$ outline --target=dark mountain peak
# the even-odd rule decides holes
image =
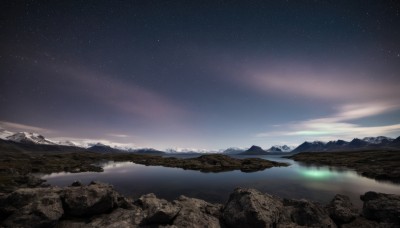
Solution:
[[[247,150],[244,152],[239,154],[248,155],[264,155],[269,153],[261,148],[261,147],[254,145],[252,146]]]
[[[267,151],[274,152],[282,152],[282,149],[274,146],[273,146]]]
[[[358,138],[354,138],[349,144],[349,147],[353,148],[367,146],[369,143],[365,141]]]
[[[115,153],[124,152],[124,151],[114,148],[110,147],[112,146],[101,144],[103,143],[98,143],[88,148],[87,150],[94,152],[107,153]]]
[[[321,142],[322,141],[318,141],[310,142],[306,141],[293,150],[293,152],[310,152],[325,151],[325,143]]]

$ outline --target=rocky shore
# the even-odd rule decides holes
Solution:
[[[353,151],[349,152],[305,152],[286,157],[297,161],[312,165],[324,165],[354,169],[358,173],[363,176],[374,179],[388,181],[396,183],[400,183],[400,151],[358,151],[356,152]]]
[[[22,188],[8,194],[0,194],[0,227],[56,227],[60,228],[89,227],[236,227],[240,228],[247,227],[399,227],[400,221],[400,196],[372,192],[368,192],[360,197],[364,202],[363,210],[359,212],[351,203],[348,197],[341,195],[336,195],[329,204],[325,206],[306,200],[299,200],[283,199],[251,189],[236,188],[225,205],[214,204],[198,199],[182,196],[172,202],[157,198],[152,192],[137,199],[132,199],[119,195],[111,185],[95,182],[85,186],[78,182],[74,182],[71,186],[63,188],[56,187]]]

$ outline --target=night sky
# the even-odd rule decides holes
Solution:
[[[128,144],[136,147],[218,149],[230,147],[248,147],[254,144],[267,148],[276,144],[296,145],[306,140],[350,139],[357,137],[384,135],[394,137],[400,136],[400,4],[395,1],[378,0],[342,1],[303,1],[299,0],[279,1],[94,1],[22,1],[4,0],[0,5],[0,127],[15,131],[34,131],[53,139]]]

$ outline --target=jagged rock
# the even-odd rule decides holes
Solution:
[[[364,200],[363,210],[363,214],[365,218],[376,221],[382,223],[387,223],[396,224],[400,226],[400,195],[387,194],[372,192],[368,192],[360,197],[363,202]]]
[[[237,188],[231,195],[223,211],[223,219],[227,226],[232,227],[275,227],[278,223],[281,212],[283,209],[283,205],[280,199],[276,197],[267,194],[263,194],[257,190],[251,189],[245,189]]]
[[[171,224],[174,218],[180,210],[180,207],[169,202],[163,199],[159,199],[152,193],[145,195],[141,196],[134,204],[142,208],[146,218],[141,223],[145,225],[152,224]]]
[[[118,228],[123,227],[125,228],[138,227],[141,222],[142,222],[144,218],[144,214],[142,210],[139,208],[133,208],[129,210],[118,208],[111,213],[94,218],[88,225],[87,223],[87,227],[97,227]]]
[[[329,216],[328,212],[324,208],[318,204],[305,200],[296,200],[284,199],[283,202],[284,207],[279,223],[294,227],[298,226],[315,227],[336,227],[335,223],[332,220]]]
[[[157,198],[154,194],[148,194],[141,197],[133,203],[130,199],[120,196],[110,185],[94,182],[87,186],[80,186],[60,188],[23,188],[8,194],[0,193],[0,227],[49,227],[66,228],[139,227],[262,227],[328,227],[332,228],[337,227],[331,218],[335,220],[340,227],[371,227],[390,228],[399,227],[400,211],[400,196],[372,192],[368,192],[360,197],[364,202],[363,213],[364,217],[359,216],[347,197],[342,195],[336,195],[329,205],[325,208],[316,203],[305,200],[288,200],[262,193],[253,189],[236,189],[225,206],[214,204],[198,199],[182,196],[172,202]]]
[[[348,223],[355,219],[358,215],[358,211],[351,202],[348,196],[337,194],[332,200],[327,207],[330,216],[337,224],[341,224]]]
[[[65,212],[67,215],[72,216],[80,217],[100,214],[105,213],[110,211],[117,206],[117,202],[118,194],[114,190],[111,185],[99,183],[92,183],[88,186],[72,187],[68,187],[63,190],[62,198]]]
[[[381,227],[377,222],[369,220],[366,219],[361,217],[358,217],[351,222],[350,223],[341,225],[342,228],[376,228]]]
[[[59,194],[60,189],[56,188],[24,188],[16,190],[12,193],[2,197],[0,204],[3,205],[0,210],[1,217],[5,220],[1,223],[5,227],[41,227],[54,226],[64,213],[61,200]]]
[[[180,196],[179,199],[172,202],[180,208],[181,208],[179,212],[173,222],[173,225],[180,227],[199,227],[216,228],[221,227],[219,219],[221,217],[222,205],[218,204],[212,204],[205,201],[199,199],[189,198],[184,196]]]

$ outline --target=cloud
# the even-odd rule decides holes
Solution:
[[[114,109],[130,114],[154,120],[161,120],[169,118],[175,118],[184,115],[185,111],[171,100],[154,91],[145,88],[131,82],[125,82],[112,77],[113,76],[100,74],[81,67],[64,66],[62,72],[75,82],[77,86],[74,91],[84,94],[87,97],[91,97],[96,99],[96,101],[102,102]]]
[[[0,127],[4,128],[8,130],[15,131],[28,131],[40,133],[49,133],[52,132],[48,129],[38,127],[34,126],[17,123],[2,121],[0,121]]]
[[[283,125],[282,129],[288,129],[281,131],[275,131],[263,132],[256,135],[258,137],[283,136],[308,136],[330,138],[338,137],[347,138],[366,136],[372,136],[385,135],[400,132],[400,124],[383,125],[377,126],[362,126],[358,124],[351,123],[348,121],[364,118],[381,114],[399,109],[400,107],[397,105],[389,103],[374,103],[372,104],[366,103],[364,104],[355,104],[345,105],[339,108],[337,112],[333,115],[326,117],[296,122],[284,125]]]
[[[126,138],[131,137],[129,135],[121,134],[108,134],[108,136],[110,136],[120,138]]]

